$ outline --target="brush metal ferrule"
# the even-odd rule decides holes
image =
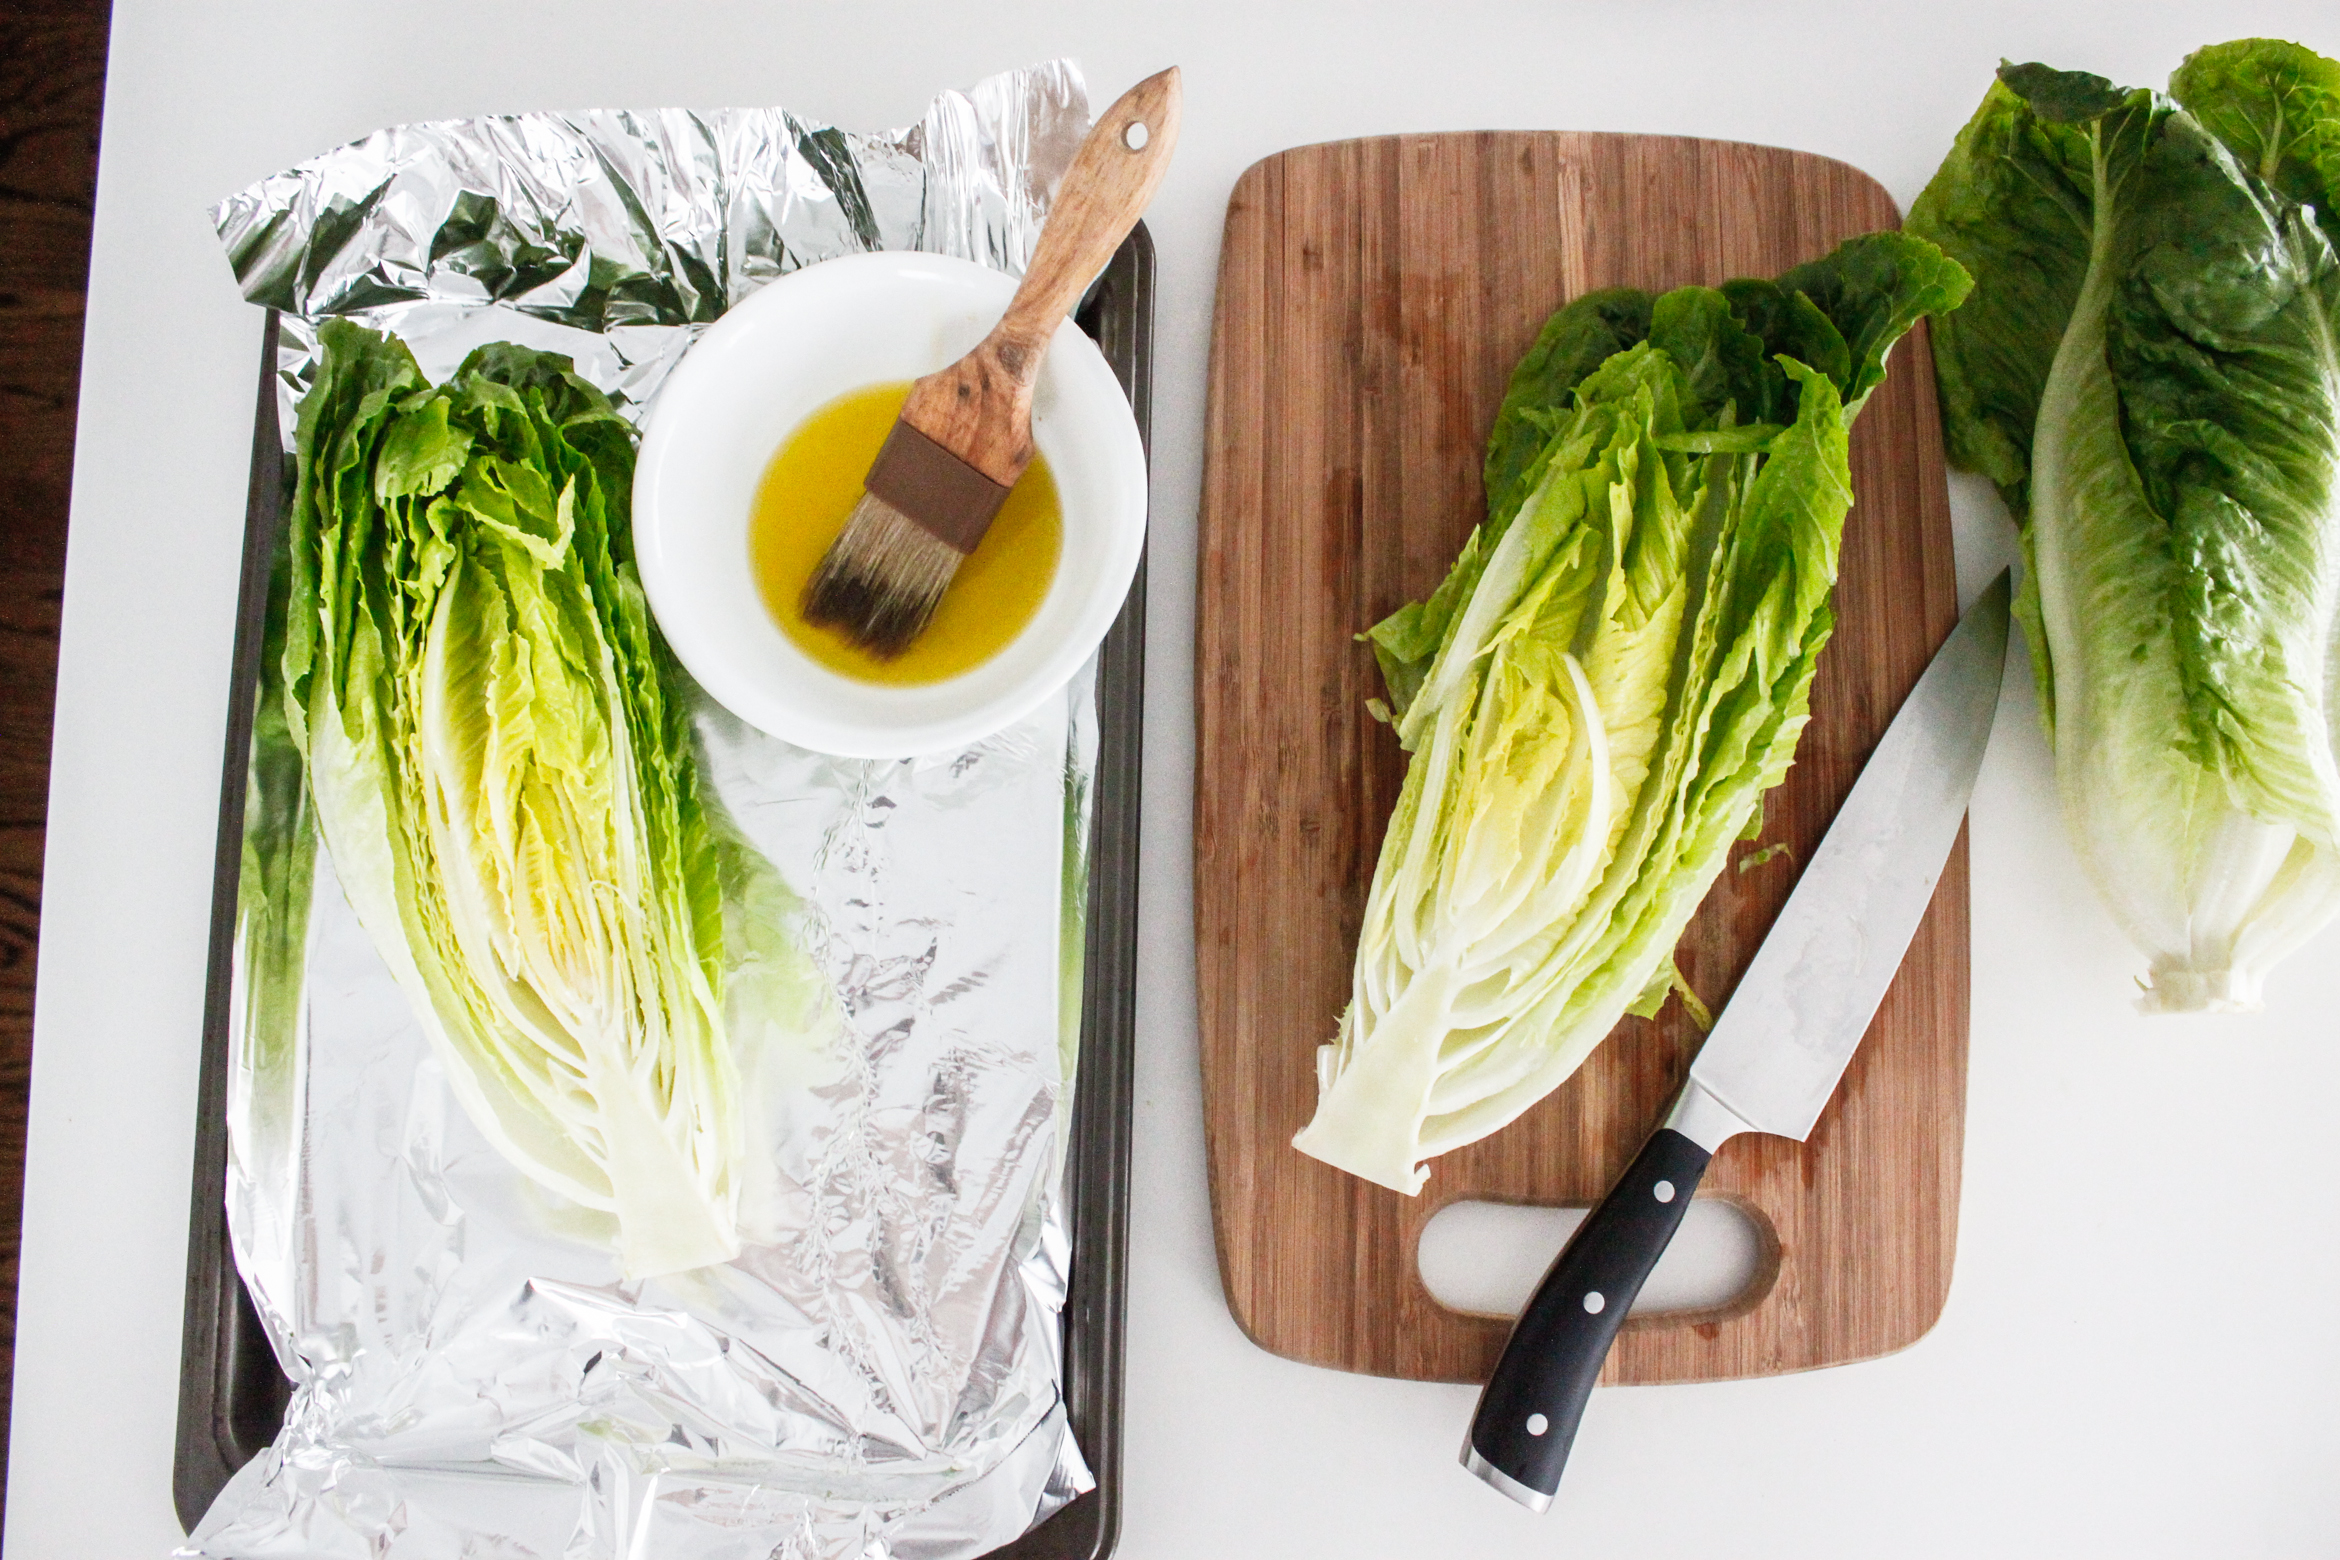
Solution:
[[[972,553],[1011,491],[905,421],[897,419],[864,480],[866,491],[963,555]]]

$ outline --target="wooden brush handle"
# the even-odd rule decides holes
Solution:
[[[1012,486],[1033,455],[1030,427],[1032,391],[1053,333],[1133,228],[1163,178],[1177,139],[1180,120],[1180,74],[1176,66],[1143,80],[1114,102],[1095,122],[1061,180],[1031,261],[1002,319],[977,347],[956,363],[915,383],[902,412],[902,419],[1003,486]]]

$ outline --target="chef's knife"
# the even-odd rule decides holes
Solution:
[[[1805,1140],[1844,1072],[1903,958],[1960,828],[1997,706],[2005,654],[2011,585],[2003,573],[1962,618],[1893,719],[1697,1056],[1671,1110],[1623,1175],[1567,1242],[1521,1316],[1479,1401],[1461,1459],[1473,1474],[1534,1511],[1550,1505],[1591,1390],[1632,1302],[1677,1229],[1711,1156],[1728,1138],[1750,1130]]]

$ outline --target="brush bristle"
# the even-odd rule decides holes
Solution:
[[[926,627],[965,556],[882,499],[866,492],[807,584],[801,608],[808,622],[837,628],[874,655],[889,659],[900,654]]]

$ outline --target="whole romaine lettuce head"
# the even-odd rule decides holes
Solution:
[[[2149,962],[2141,1007],[2152,1012],[2256,1009],[2268,969],[2340,910],[2340,770],[2333,744],[2340,623],[2340,261],[2340,66],[2292,43],[2250,39],[2198,51],[2174,75],[2168,95],[2037,65],[2005,66],[1908,220],[1975,274],[1975,296],[1935,338],[1949,453],[1997,483],[2020,525],[2027,570],[2017,608],[2029,639],[2070,836],[2108,906]]]
[[[723,1004],[726,881],[756,873],[698,785],[688,718],[634,569],[628,525],[633,432],[564,359],[508,346],[482,347],[446,385],[432,386],[397,339],[329,320],[317,383],[301,404],[280,664],[272,681],[337,875],[370,938],[407,994],[470,1118],[511,1162],[548,1189],[614,1217],[622,1266],[635,1278],[723,1261],[738,1251],[740,1085]],[[771,910],[773,883],[736,891]]]
[[[1848,432],[1893,343],[1920,317],[1956,306],[1969,283],[1928,243],[1881,232],[1779,277],[1649,295],[1620,290],[1587,294],[1556,313],[1514,375],[1486,457],[1487,516],[1438,590],[1372,629],[1400,738],[1412,755],[1368,896],[1348,1011],[1319,1057],[1320,1103],[1295,1146],[1351,1173],[1410,1194],[1424,1183],[1424,1161],[1496,1131],[1564,1081],[1627,1011],[1652,1013],[1678,983],[1671,951],[1725,860],[1791,762],[1830,615],[1842,525],[1851,505]]]

